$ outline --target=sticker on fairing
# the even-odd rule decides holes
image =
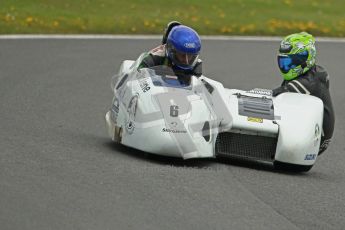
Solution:
[[[148,78],[138,78],[138,80],[140,87],[144,93],[145,93],[150,90],[149,81],[148,83]]]
[[[126,124],[126,129],[129,134],[132,134],[135,128],[135,117],[137,109],[138,95],[136,95],[132,97],[130,101],[127,109],[128,117]]]
[[[117,118],[118,116],[120,103],[117,97],[114,97],[113,102],[111,109],[111,117],[113,122],[115,123],[117,122]]]
[[[272,90],[267,89],[255,88],[250,90],[249,89],[248,93],[257,94],[259,95],[272,96]]]
[[[318,154],[308,154],[306,155],[304,160],[315,160],[317,155]]]
[[[251,117],[247,117],[247,121],[251,122],[262,123],[263,123],[263,119],[261,118]]]

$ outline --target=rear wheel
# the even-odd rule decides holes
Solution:
[[[278,161],[274,161],[274,167],[276,170],[280,170],[294,172],[306,172],[310,170],[313,166],[314,165],[300,165],[287,163]]]

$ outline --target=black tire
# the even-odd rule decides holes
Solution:
[[[313,166],[314,165],[301,165],[286,163],[278,161],[275,161],[274,164],[274,168],[277,170],[287,171],[294,172],[306,172],[310,170]]]

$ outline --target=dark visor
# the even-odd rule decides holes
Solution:
[[[308,53],[309,52],[305,51],[304,52],[296,54],[291,54],[287,55],[281,54],[278,55],[278,64],[280,69],[283,73],[287,73],[290,70],[297,67],[297,66],[301,65],[307,61],[308,57]]]

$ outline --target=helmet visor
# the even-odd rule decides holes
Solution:
[[[305,51],[297,54],[289,54],[287,55],[283,54],[279,54],[278,57],[278,65],[282,73],[288,73],[291,69],[295,68],[300,65],[301,65],[307,61],[308,57],[308,53],[309,52]]]
[[[175,50],[177,49],[172,49],[171,56],[172,62],[179,67],[185,69],[189,69],[193,68],[198,58],[199,54],[191,53],[186,53]]]

